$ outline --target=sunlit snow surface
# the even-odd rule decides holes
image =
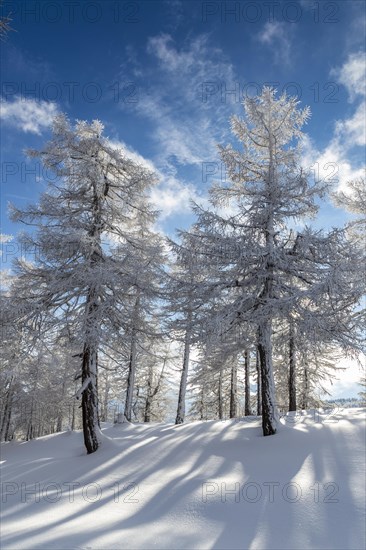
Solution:
[[[345,409],[328,413],[316,411],[285,417],[277,436],[261,437],[260,419],[200,422],[177,426],[162,424],[105,426],[102,449],[90,456],[84,453],[81,433],[64,433],[44,437],[34,441],[2,444],[2,515],[1,532],[3,549],[135,549],[139,548],[224,549],[361,549],[365,548],[364,501],[365,453],[364,409]]]

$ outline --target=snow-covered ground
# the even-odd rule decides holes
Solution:
[[[200,422],[177,426],[163,424],[105,426],[103,447],[94,455],[86,455],[83,450],[82,434],[66,432],[30,441],[2,444],[2,549],[124,549],[149,548],[296,549],[361,549],[365,548],[364,499],[365,459],[364,409],[347,409],[328,415],[314,411],[302,416],[285,417],[277,436],[261,437],[260,419],[218,422]]]

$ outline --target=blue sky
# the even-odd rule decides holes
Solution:
[[[1,48],[2,83],[1,92],[2,233],[15,234],[20,229],[7,218],[8,201],[20,206],[37,199],[45,184],[42,171],[24,158],[23,150],[30,147],[40,148],[48,137],[52,116],[62,110],[72,119],[100,119],[105,125],[105,133],[114,141],[124,144],[131,153],[157,171],[161,180],[151,197],[162,214],[158,225],[161,230],[173,236],[176,228],[187,227],[192,220],[189,208],[189,199],[204,200],[209,185],[222,174],[215,144],[230,142],[229,116],[242,111],[241,98],[246,95],[253,95],[266,83],[300,96],[302,104],[311,106],[312,117],[306,128],[308,135],[305,145],[303,163],[305,167],[314,166],[320,177],[333,177],[335,186],[346,188],[346,180],[361,174],[364,166],[365,80],[364,42],[365,4],[356,0],[315,2],[311,0],[222,2],[216,1],[96,1],[4,1],[3,12],[12,12],[14,30]],[[325,227],[345,222],[346,214],[324,203],[315,224]],[[14,249],[7,242],[3,262],[9,259]]]

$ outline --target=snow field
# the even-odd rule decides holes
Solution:
[[[363,549],[365,545],[365,499],[364,490],[365,468],[364,409],[344,409],[332,414],[319,412],[283,417],[279,431],[275,436],[262,437],[259,418],[194,423],[177,426],[164,424],[136,425],[105,425],[102,448],[92,455],[85,455],[81,433],[64,432],[28,442],[2,443],[2,545],[3,549],[115,549],[120,548],[229,549]]]

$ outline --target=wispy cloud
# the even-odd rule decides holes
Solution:
[[[50,126],[54,117],[58,111],[58,107],[54,102],[40,101],[33,99],[28,99],[17,97],[12,101],[0,100],[0,113],[2,122],[24,132],[28,132],[40,135],[43,130]]]
[[[316,165],[318,174],[321,179],[333,178],[338,184],[338,189],[347,192],[348,181],[365,176],[364,154],[358,158],[362,161],[355,165],[354,159],[358,156],[351,153],[358,147],[365,147],[366,140],[365,122],[366,118],[365,87],[365,63],[364,56],[357,52],[349,55],[346,62],[340,67],[331,69],[330,75],[336,78],[338,82],[345,86],[349,95],[349,101],[353,103],[358,102],[353,113],[350,117],[338,120],[334,123],[334,130],[331,140],[322,151],[317,150],[310,138],[306,140],[304,151],[305,165]]]
[[[155,170],[161,178],[161,183],[153,193],[152,198],[157,207],[162,210],[163,218],[176,214],[188,213],[190,200],[202,202],[202,198],[198,190],[202,185],[202,168],[204,162],[219,162],[217,148],[217,143],[228,142],[230,134],[229,117],[240,108],[240,98],[225,91],[233,89],[239,80],[236,76],[232,65],[220,48],[214,46],[207,35],[201,35],[185,41],[180,48],[168,33],[148,38],[146,46],[151,61],[145,66],[144,75],[140,74],[138,56],[129,50],[129,64],[122,67],[124,78],[131,77],[139,91],[138,102],[134,105],[135,113],[139,118],[148,122],[151,131],[148,137],[151,141],[154,152],[152,156]],[[190,176],[181,177],[182,168],[188,168]]]
[[[276,21],[267,21],[264,26],[257,36],[260,43],[269,46],[274,58],[275,63],[278,64],[288,66],[291,64],[291,33],[292,29],[288,23]]]
[[[159,72],[156,79],[157,84],[148,95],[143,95],[138,105],[139,115],[146,116],[156,124],[156,138],[165,160],[175,160],[179,163],[197,165],[216,156],[216,142],[222,135],[223,126],[228,128],[228,118],[232,108],[230,96],[221,95],[224,89],[231,89],[236,80],[233,69],[221,50],[210,45],[208,35],[201,35],[185,44],[185,47],[178,49],[170,35],[165,34],[149,38],[147,49],[152,58],[155,73]]]

